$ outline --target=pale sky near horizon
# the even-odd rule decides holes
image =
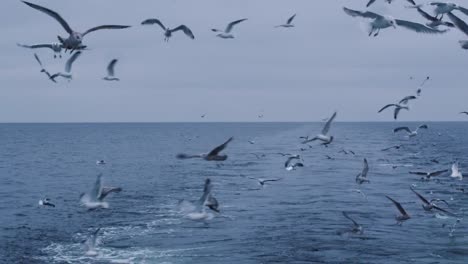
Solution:
[[[73,65],[73,81],[60,80],[56,85],[45,78],[33,56],[34,51],[18,47],[16,43],[32,44],[57,42],[57,35],[68,36],[54,19],[15,0],[6,0],[1,2],[0,79],[2,94],[0,101],[0,122],[119,122],[196,121],[259,121],[257,116],[262,113],[265,117],[260,121],[318,121],[338,111],[337,121],[392,121],[392,111],[376,114],[380,107],[414,93],[426,75],[431,78],[422,89],[422,96],[411,104],[411,111],[401,113],[400,120],[455,121],[467,120],[468,116],[458,115],[459,111],[468,111],[468,89],[464,82],[468,61],[468,51],[459,48],[458,40],[468,38],[456,29],[442,35],[419,34],[405,29],[384,29],[376,39],[365,35],[361,20],[345,15],[342,6],[364,11],[367,0],[291,1],[269,0],[199,0],[119,1],[111,0],[91,1],[29,0],[34,3],[45,6],[61,14],[75,30],[82,31],[101,24],[116,24],[133,25],[130,29],[101,31],[87,35],[83,42],[90,48]],[[409,3],[402,0],[387,4],[382,0],[369,10],[416,22],[426,22],[412,9],[403,8]],[[140,26],[141,21],[148,18],[158,18],[170,28],[184,23],[191,28],[196,38],[192,40],[178,32],[165,44],[162,29],[156,26]],[[54,59],[51,50],[34,50],[50,72],[62,71],[68,55],[61,59]],[[217,39],[211,28],[224,28],[227,23],[240,18],[249,18],[234,28],[235,40]],[[115,70],[121,82],[106,82],[102,80],[108,62],[114,58],[120,59]],[[295,12],[297,16],[292,29],[278,29],[273,26],[283,23]],[[457,11],[459,17],[468,22],[468,17]],[[206,112],[206,119],[199,118]]]

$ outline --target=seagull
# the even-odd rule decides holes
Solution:
[[[369,0],[369,1],[366,6],[367,7],[368,7],[373,4],[376,0]],[[412,4],[412,5],[416,5],[417,4],[413,1],[415,0],[405,0],[408,2]],[[384,0],[389,4],[391,4],[393,0]]]
[[[107,163],[103,160],[97,160],[96,163],[96,165],[104,165]]]
[[[393,130],[394,133],[396,133],[400,131],[406,131],[409,137],[414,137],[418,134],[418,130],[421,129],[428,129],[428,126],[425,124],[421,125],[420,125],[416,130],[412,131],[407,127],[398,127]]]
[[[90,210],[101,208],[108,208],[109,206],[108,202],[103,201],[106,196],[112,192],[120,192],[122,189],[118,187],[102,187],[102,172],[97,177],[97,178],[92,190],[90,192],[81,194],[80,197],[81,204]]]
[[[256,180],[260,186],[264,187],[265,183],[270,182],[278,181],[282,179],[278,178],[268,179],[258,178],[248,177],[249,179]]]
[[[460,163],[456,162],[452,164],[451,171],[452,171],[451,173],[451,177],[453,178],[457,178],[458,180],[462,180],[463,178],[463,176],[460,170],[459,169],[459,164]]]
[[[398,104],[405,104],[403,105],[409,104],[407,103],[411,100],[417,99],[417,97],[415,96],[408,96],[404,97],[404,98],[400,100]]]
[[[455,25],[458,29],[467,35],[468,35],[468,25],[462,20],[450,12],[448,14],[449,18]],[[462,49],[468,49],[468,40],[460,40],[459,43]]]
[[[233,140],[233,137],[230,137],[227,141],[220,145],[215,148],[208,153],[206,154],[190,155],[181,153],[176,156],[179,160],[180,159],[201,158],[208,161],[223,161],[227,159],[229,157],[226,155],[219,155],[220,152],[226,148],[229,143]]]
[[[86,250],[85,256],[97,256],[98,254],[98,253],[95,248],[97,241],[97,235],[100,230],[100,228],[99,228],[91,234],[86,240],[84,243]]]
[[[411,174],[425,176],[427,180],[430,180],[431,176],[432,177],[438,176],[444,173],[448,172],[447,168],[446,170],[442,170],[430,172],[412,171],[408,172]]]
[[[114,76],[114,70],[115,64],[119,61],[116,59],[114,59],[108,64],[107,69],[107,76],[103,78],[103,80],[110,81],[120,81],[120,79],[115,77]]]
[[[408,110],[409,110],[409,107],[407,106],[403,106],[399,104],[388,104],[382,108],[377,112],[380,113],[386,109],[390,107],[395,107],[394,112],[394,120],[397,120],[399,112],[403,109]]]
[[[403,221],[410,219],[410,215],[407,214],[407,213],[401,205],[401,204],[388,196],[384,196],[388,199],[396,206],[400,214],[401,215],[396,215],[395,218],[397,220],[397,224],[401,225]]]
[[[290,171],[291,170],[295,170],[296,167],[304,167],[303,163],[299,162],[293,163],[291,162],[295,159],[299,160],[301,159],[300,155],[294,155],[292,156],[291,156],[286,160],[285,165],[284,164],[286,170]]]
[[[325,157],[329,160],[334,160],[334,158],[328,155],[325,155]]]
[[[468,115],[468,111],[464,111],[462,112],[458,113],[460,114],[464,114]]]
[[[416,94],[418,97],[421,96],[422,89],[421,88],[417,88],[419,89],[416,91]]]
[[[296,25],[292,24],[292,22],[296,16],[296,14],[295,14],[293,15],[287,20],[286,24],[282,24],[282,25],[275,26],[276,28],[280,27],[287,28],[293,27]]]
[[[52,77],[50,73],[44,68],[42,63],[37,54],[35,52],[34,54],[35,58],[37,62],[38,62],[41,67],[41,71],[39,72],[43,72],[48,76],[49,80],[50,80],[56,83],[56,81],[52,78],[50,77]]]
[[[326,143],[329,142],[331,142],[333,140],[333,136],[329,136],[327,135],[330,129],[331,125],[337,114],[337,112],[334,112],[333,114],[326,123],[320,134],[319,134],[313,138],[309,139],[309,138],[303,141],[302,144],[305,144],[316,140],[320,140]]]
[[[204,118],[205,118],[206,114],[203,114],[199,117]]]
[[[441,20],[443,16],[443,15],[451,12],[454,10],[458,10],[465,14],[466,15],[468,15],[468,9],[465,8],[454,3],[446,2],[428,2],[430,3],[415,5],[411,6],[407,6],[407,8],[420,8],[424,5],[428,5],[435,6],[434,11],[435,16],[441,15]]]
[[[205,204],[208,208],[218,213],[220,213],[219,206],[219,204],[216,198],[210,194],[209,194],[208,198]]]
[[[392,146],[387,148],[385,148],[380,151],[386,151],[392,149],[397,149],[397,150],[401,148],[403,146],[401,145],[394,145],[396,146]]]
[[[155,24],[159,25],[165,32],[164,35],[165,37],[164,41],[167,42],[168,42],[173,33],[181,30],[185,33],[184,34],[192,39],[196,38],[195,37],[191,30],[186,26],[185,25],[181,25],[173,29],[167,28],[163,25],[161,21],[157,19],[146,19],[140,24],[145,25],[151,25]]]
[[[227,39],[233,39],[234,37],[234,35],[230,33],[235,25],[247,20],[245,17],[244,19],[240,19],[229,23],[224,31],[219,29],[210,29],[214,32],[222,32],[218,34],[216,36],[220,38]]]
[[[370,182],[367,178],[367,176],[369,169],[368,163],[366,158],[364,158],[364,160],[362,172],[357,175],[355,181],[359,184],[366,183],[364,182],[370,183]]]
[[[441,25],[453,28],[455,26],[454,24],[449,22],[443,21],[442,21],[441,17],[439,20],[438,18],[427,13],[425,11],[418,7],[417,9],[418,13],[422,15],[425,18],[431,22],[426,22],[426,26],[433,28],[436,28]]]
[[[405,20],[395,19],[389,16],[384,16],[368,11],[363,12],[350,9],[343,7],[345,13],[353,17],[361,17],[371,19],[370,26],[369,36],[373,35],[375,38],[379,34],[380,30],[385,28],[392,27],[396,28],[397,25],[416,32],[419,33],[429,33],[433,34],[438,33],[444,33],[448,30],[440,30],[428,27],[422,24],[417,23]]]
[[[105,25],[94,27],[82,33],[73,30],[63,18],[56,12],[49,9],[26,1],[21,1],[29,6],[50,16],[57,20],[62,26],[69,35],[69,37],[65,39],[60,36],[58,38],[64,49],[68,49],[72,52],[77,49],[83,49],[82,41],[85,35],[92,32],[99,30],[106,29],[122,29],[130,27],[125,25]]]
[[[51,49],[54,53],[54,58],[58,57],[57,56],[61,58],[62,57],[61,53],[62,49],[62,45],[60,43],[44,44],[26,45],[17,43],[17,46],[27,48],[33,49],[42,48],[47,48]]]
[[[421,87],[424,86],[425,83],[429,80],[430,80],[430,78],[428,75],[422,82],[420,85]]]
[[[422,206],[425,211],[430,211],[433,209],[435,209],[441,211],[450,215],[453,215],[453,213],[451,213],[437,206],[437,205],[433,203],[434,200],[429,201],[420,194],[417,192],[412,188],[410,188],[418,197],[423,203]],[[445,201],[441,200],[442,201],[446,203]]]
[[[71,81],[72,80],[72,76],[71,71],[73,62],[81,55],[81,51],[77,51],[68,59],[65,65],[65,73],[60,72],[58,73],[53,74],[50,78],[55,81],[55,78],[59,76],[63,77],[64,78],[69,80],[67,81]]]
[[[361,225],[360,225],[347,214],[346,212],[342,211],[343,216],[349,220],[353,223],[351,230],[352,233],[361,234],[363,233],[363,229]]]
[[[40,200],[39,200],[38,204],[40,205],[38,206],[44,206],[55,207],[55,205],[49,201],[51,200],[47,198],[45,198]]]
[[[209,206],[208,205],[213,203],[213,201],[210,202],[208,201],[211,194],[211,192],[213,185],[212,186],[211,181],[208,177],[205,181],[203,193],[199,200],[197,201],[195,206],[195,210],[187,214],[187,217],[192,220],[202,221],[211,219],[214,217],[212,213],[207,213],[205,207]]]

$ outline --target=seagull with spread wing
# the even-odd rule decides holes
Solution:
[[[398,127],[393,130],[394,133],[396,133],[400,131],[404,131],[407,132],[408,137],[414,137],[418,135],[418,130],[421,129],[428,129],[428,126],[425,124],[418,126],[416,130],[412,131],[408,128],[410,127]]]
[[[344,12],[349,15],[353,17],[360,17],[370,19],[370,24],[369,36],[373,35],[375,37],[379,34],[381,29],[389,28],[390,27],[396,28],[399,26],[418,33],[422,33],[437,34],[444,33],[448,30],[440,30],[428,27],[422,24],[417,23],[409,21],[398,19],[394,19],[393,17],[380,15],[369,11],[359,11],[350,9],[343,7]]]
[[[227,159],[229,157],[226,155],[220,155],[219,153],[224,150],[227,146],[233,139],[233,137],[230,137],[227,141],[213,149],[209,153],[192,155],[186,154],[181,153],[176,156],[179,160],[180,159],[201,158],[208,161],[223,161]]]
[[[351,230],[352,233],[361,234],[363,233],[363,229],[361,225],[360,225],[353,219],[349,216],[347,212],[342,211],[343,216],[349,220],[353,223]]]
[[[319,140],[326,143],[330,142],[333,140],[333,136],[329,136],[328,133],[330,129],[331,125],[331,124],[336,117],[337,113],[338,112],[334,112],[333,114],[328,120],[322,130],[321,133],[316,136],[312,138],[306,137],[308,138],[301,143],[304,144],[317,140]]]
[[[378,111],[378,113],[380,113],[386,109],[391,107],[395,107],[394,110],[394,120],[397,120],[399,114],[402,109],[407,110],[409,110],[409,107],[407,106],[403,106],[399,104],[387,104]]]
[[[296,16],[296,14],[293,15],[289,18],[285,24],[282,24],[274,27],[278,28],[281,27],[286,28],[290,28],[295,26],[296,25],[292,24],[292,22]]]
[[[422,206],[425,211],[430,211],[433,209],[435,209],[445,213],[449,215],[453,215],[453,213],[449,212],[446,210],[441,208],[435,204],[434,205],[434,201],[441,201],[447,204],[447,202],[443,200],[436,199],[428,200],[412,188],[410,188],[423,203]]]
[[[446,21],[442,21],[442,18],[438,18],[429,14],[420,8],[418,6],[417,10],[419,14],[429,21],[429,22],[426,23],[426,26],[433,28],[436,28],[442,25],[445,26],[452,28],[456,26],[452,23]]]
[[[62,57],[61,53],[62,49],[62,44],[58,43],[46,44],[42,44],[26,45],[17,43],[17,46],[25,48],[34,49],[43,48],[47,48],[51,49],[54,53],[54,58],[58,57],[57,56],[61,58]]]
[[[388,199],[393,203],[398,210],[400,214],[395,216],[396,221],[397,219],[397,224],[401,225],[403,222],[411,218],[410,216],[404,209],[400,203],[388,196],[384,196]]]
[[[376,0],[369,0],[369,1],[366,6],[367,7],[371,6],[375,1],[376,3]],[[405,0],[408,2],[412,4],[412,5],[416,5],[417,4],[413,1],[415,0]],[[389,4],[391,4],[393,0],[384,0]]]
[[[51,80],[55,81],[55,77],[56,78],[59,76],[69,80],[67,81],[71,81],[73,77],[71,72],[74,61],[81,55],[81,51],[78,51],[72,54],[72,55],[67,61],[65,65],[65,72],[60,72],[56,73],[51,76],[50,75]]]
[[[144,20],[141,24],[144,25],[152,25],[156,24],[160,26],[164,31],[164,35],[165,37],[164,42],[168,42],[174,32],[181,31],[187,36],[192,39],[195,39],[195,37],[191,30],[185,25],[180,25],[177,27],[173,29],[167,28],[160,20],[153,18],[152,18]]]
[[[233,39],[234,37],[234,36],[231,32],[234,26],[242,22],[247,20],[247,18],[243,18],[245,19],[240,19],[229,23],[224,31],[219,29],[210,29],[214,32],[221,32],[216,35],[216,36],[220,38],[227,39]]]
[[[468,9],[454,3],[448,2],[441,2],[433,1],[435,2],[430,2],[423,4],[414,5],[410,6],[407,6],[407,8],[420,8],[425,5],[428,5],[434,7],[434,13],[437,18],[440,14],[441,15],[440,19],[442,19],[444,14],[448,14],[454,10],[458,10],[465,14],[466,15],[468,15]]]
[[[31,3],[26,1],[21,1],[29,6],[50,16],[57,20],[69,35],[69,37],[65,39],[60,36],[57,37],[62,45],[62,48],[71,50],[71,52],[78,49],[83,49],[84,47],[82,43],[84,36],[92,32],[104,29],[122,29],[130,27],[125,25],[103,25],[95,27],[89,29],[83,33],[78,32],[73,30],[69,25],[58,13],[54,11],[36,4]]]
[[[114,72],[115,64],[119,61],[116,59],[114,59],[108,64],[107,69],[107,76],[103,78],[103,80],[110,81],[120,81],[120,79],[115,77],[114,76]]]
[[[101,173],[98,175],[92,190],[87,193],[82,193],[80,196],[80,200],[81,204],[90,210],[101,208],[108,208],[109,204],[103,200],[112,192],[119,193],[122,189],[119,187],[106,187],[102,186],[102,173]]]
[[[363,167],[362,172],[357,175],[355,180],[357,184],[367,183],[371,183],[370,182],[367,178],[368,170],[369,172],[369,167],[368,162],[366,158],[364,158],[363,165]]]
[[[449,171],[446,169],[445,170],[441,170],[429,172],[415,171],[411,171],[408,173],[416,175],[424,176],[426,180],[430,180],[431,177],[439,176]],[[423,177],[422,179],[424,179]]]

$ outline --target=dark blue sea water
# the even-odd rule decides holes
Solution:
[[[408,174],[408,170],[435,170],[449,168],[454,160],[459,159],[462,169],[468,165],[468,123],[428,123],[429,129],[410,139],[391,131],[398,123],[334,123],[330,129],[336,140],[327,148],[313,143],[311,148],[300,144],[299,136],[318,134],[324,124],[319,123],[168,123],[164,124],[0,124],[0,263],[110,263],[123,260],[133,263],[468,263],[468,234],[467,221],[463,216],[468,207],[468,195],[456,189],[465,186],[465,180],[458,181],[445,174],[427,182],[422,182],[418,176]],[[189,219],[179,212],[177,205],[180,199],[196,200],[201,196],[205,178],[211,178],[214,184],[213,193],[220,203],[221,213],[210,221],[198,222]],[[120,186],[124,191],[108,196],[109,208],[89,212],[79,204],[79,194],[90,189],[99,173],[103,173],[104,185]],[[230,156],[226,162],[209,162],[202,160],[176,160],[175,155],[180,152],[193,153],[207,152],[231,136],[235,138],[224,152]],[[441,206],[457,214],[460,221],[450,237],[449,229],[458,219],[424,211],[419,200],[410,189],[411,185],[426,197],[444,199],[450,204]],[[98,257],[86,257],[82,243],[97,227],[101,227],[97,248]],[[284,158],[277,151],[303,155],[305,167],[290,172],[284,169]],[[384,196],[388,195],[401,202],[412,218],[400,226],[395,225],[396,208]],[[358,187],[354,177],[361,171],[363,158],[370,160],[369,183]],[[352,223],[342,216],[342,211],[347,211],[365,229],[362,235],[347,232]],[[282,179],[262,187],[249,177]],[[55,208],[38,207],[38,200],[46,196],[56,204]],[[384,148],[398,144],[405,145],[399,150],[380,151]],[[108,162],[103,167],[95,164],[100,158]],[[367,199],[353,190],[358,188],[367,195]],[[342,149],[354,151],[356,155],[341,153]],[[407,123],[412,129],[420,123]],[[258,158],[250,153],[267,155]]]

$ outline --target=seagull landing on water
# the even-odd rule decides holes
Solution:
[[[223,161],[227,159],[229,157],[226,155],[219,155],[220,152],[226,148],[229,143],[233,140],[233,137],[230,137],[227,141],[220,145],[215,148],[208,153],[206,154],[201,154],[193,155],[185,154],[181,153],[176,156],[179,160],[180,159],[201,158],[208,161]]]
[[[444,26],[450,27],[452,28],[456,26],[452,23],[444,21],[443,22],[441,17],[440,19],[425,12],[425,11],[418,7],[417,9],[418,13],[426,19],[430,21],[426,23],[426,26],[433,28],[436,28],[443,25]]]
[[[163,25],[161,21],[153,18],[154,19],[147,19],[145,20],[140,24],[145,25],[151,25],[156,24],[160,26],[164,31],[164,35],[165,37],[164,42],[168,42],[174,32],[181,31],[187,36],[192,39],[196,38],[195,37],[191,30],[186,26],[185,25],[181,25],[173,29],[167,28]]]
[[[90,210],[101,208],[108,208],[109,206],[108,202],[103,201],[105,197],[109,194],[113,192],[120,192],[122,189],[118,187],[102,187],[102,174],[98,174],[97,178],[92,190],[87,193],[82,193],[80,196],[80,201],[82,206],[84,206]]]
[[[86,240],[84,243],[85,249],[86,250],[85,255],[88,256],[97,256],[98,254],[95,247],[96,247],[97,241],[97,235],[100,230],[100,228],[99,228],[91,234]]]
[[[110,81],[120,81],[120,79],[115,77],[114,76],[114,70],[115,64],[119,61],[116,59],[114,59],[108,64],[107,69],[107,76],[103,78],[103,80]]]
[[[402,109],[409,110],[409,107],[407,106],[403,106],[399,104],[388,104],[382,108],[377,112],[380,113],[386,109],[390,107],[395,107],[394,110],[394,120],[397,120],[399,113]]]
[[[428,126],[425,124],[421,125],[416,129],[417,130],[412,131],[407,127],[398,127],[393,130],[394,133],[396,133],[400,131],[406,131],[409,138],[410,137],[414,137],[418,135],[418,130],[421,129],[428,129]]]
[[[38,204],[40,205],[38,206],[44,206],[55,207],[55,205],[49,201],[51,200],[47,198],[45,198],[40,200],[39,200]]]
[[[199,200],[195,203],[195,207],[194,208],[190,208],[190,212],[188,212],[187,217],[192,220],[199,221],[211,220],[214,216],[212,213],[206,212],[206,207],[210,207],[208,206],[216,204],[216,211],[218,211],[219,213],[218,207],[217,200],[212,197],[211,193],[213,186],[210,179],[209,178],[205,180],[205,181],[203,193]],[[211,196],[211,200],[210,202],[210,198]]]
[[[400,225],[405,221],[411,218],[409,214],[405,211],[401,204],[388,196],[384,196],[388,199],[395,205],[398,210],[400,214],[395,216],[396,221],[397,219],[397,224]]]
[[[276,28],[281,27],[286,28],[290,28],[295,26],[296,25],[292,24],[292,22],[296,16],[296,14],[293,15],[289,18],[285,24],[280,24],[282,25],[275,26]]]
[[[43,72],[49,79],[50,80],[54,82],[55,83],[57,82],[53,79],[51,74],[44,68],[42,63],[37,54],[35,52],[34,56],[36,60],[39,64],[41,67],[40,73],[41,72]]]
[[[78,49],[83,49],[85,46],[82,45],[82,43],[84,36],[90,33],[98,30],[107,29],[123,29],[131,26],[117,25],[105,25],[94,27],[82,33],[73,30],[63,18],[56,12],[49,9],[26,1],[21,1],[29,6],[50,16],[57,20],[69,35],[69,37],[65,39],[60,36],[58,38],[63,48],[71,50],[71,52]]]
[[[361,17],[366,18],[371,20],[370,24],[369,36],[373,35],[375,37],[379,34],[381,29],[389,28],[390,27],[397,28],[397,26],[403,27],[409,30],[414,31],[418,33],[428,33],[433,34],[440,33],[444,33],[448,30],[440,30],[428,27],[422,24],[404,20],[396,19],[392,17],[388,16],[384,16],[368,11],[358,11],[350,9],[344,7],[344,12],[349,15],[353,17]]]
[[[371,183],[370,182],[367,178],[367,176],[369,169],[368,163],[366,158],[364,158],[363,167],[362,172],[357,175],[355,180],[357,184],[367,183]]]
[[[408,172],[411,174],[423,176],[422,180],[427,179],[425,180],[430,180],[431,177],[439,176],[444,173],[448,172],[448,170],[446,169],[444,170],[434,171],[430,172],[412,171]]]
[[[376,0],[369,0],[369,1],[366,6],[367,7],[371,6]],[[416,5],[417,4],[413,1],[415,0],[405,0],[408,2],[412,4],[412,5]],[[385,3],[386,1],[389,5],[390,4],[394,1],[392,0],[385,0]]]
[[[452,164],[451,169],[451,175],[449,175],[453,178],[457,178],[455,179],[462,180],[463,178],[463,176],[459,168],[459,164],[460,163],[456,162]]]
[[[468,25],[462,20],[456,16],[449,12],[448,15],[450,20],[454,23],[456,27],[466,35],[468,35]],[[460,40],[459,43],[462,49],[468,49],[468,41],[466,40]]]
[[[351,221],[353,224],[353,225],[350,231],[353,233],[357,234],[361,234],[363,233],[363,229],[361,225],[360,225],[345,212],[343,211],[342,213],[344,217]]]
[[[433,209],[435,209],[445,213],[449,215],[455,215],[439,207],[435,204],[432,202],[437,201],[441,201],[448,205],[446,201],[437,199],[432,199],[434,200],[428,201],[427,199],[417,192],[412,188],[410,188],[418,197],[423,203],[422,206],[425,211],[430,211]]]
[[[67,81],[71,81],[73,76],[72,75],[71,71],[73,62],[81,55],[81,51],[77,51],[68,59],[65,65],[65,72],[63,73],[61,72],[53,74],[50,78],[51,78],[51,80],[55,81],[55,78],[59,76],[63,77],[64,78],[69,80]]]
[[[314,137],[310,139],[307,137],[308,138],[301,143],[304,144],[317,140],[319,140],[326,143],[330,142],[333,140],[333,136],[328,136],[328,133],[330,129],[331,125],[337,114],[337,112],[334,112],[332,116],[329,118],[321,132],[321,133]]]
[[[245,18],[244,19],[240,19],[229,23],[224,31],[219,29],[210,29],[214,32],[222,32],[216,35],[216,36],[220,38],[227,39],[233,39],[234,37],[234,35],[230,33],[235,25],[236,25],[248,19]]]

